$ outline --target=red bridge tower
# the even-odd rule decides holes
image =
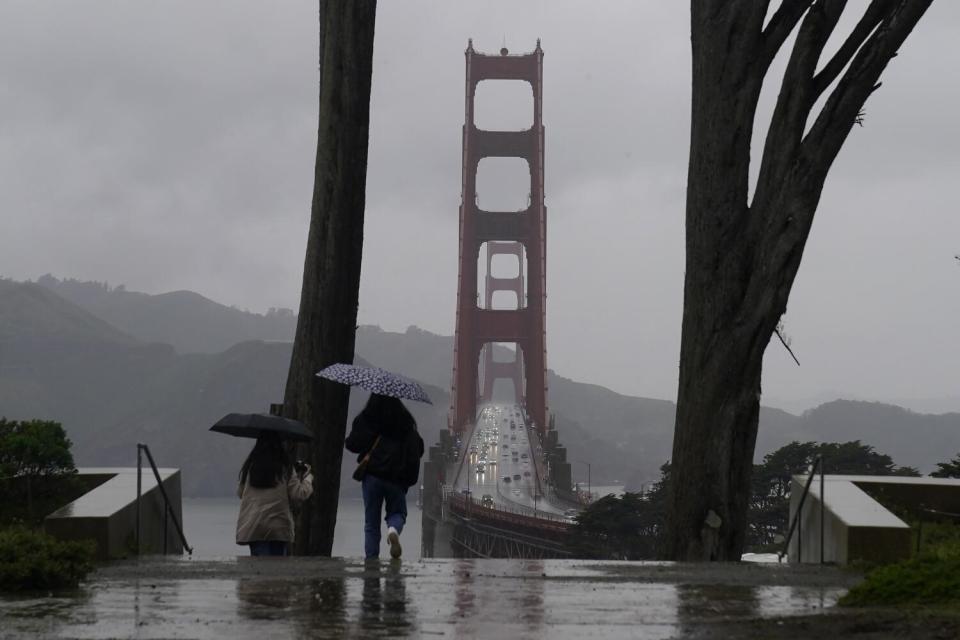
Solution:
[[[544,203],[544,129],[541,116],[543,52],[538,39],[535,51],[522,55],[510,55],[504,47],[498,56],[476,53],[470,40],[466,52],[465,124],[463,130],[462,196],[460,214],[458,295],[450,429],[458,433],[476,420],[478,399],[491,400],[495,379],[512,380],[517,398],[541,433],[547,430],[547,402],[545,321],[546,209]],[[484,80],[518,80],[530,83],[533,95],[533,123],[530,129],[519,131],[490,131],[477,129],[474,122],[474,99],[478,83]],[[480,210],[477,204],[476,177],[480,160],[489,157],[514,157],[526,160],[530,179],[530,199],[527,208],[518,212]],[[500,254],[516,256],[520,266],[518,278],[494,278],[491,273],[492,258]],[[496,310],[492,308],[493,292],[514,291],[518,301],[516,310]],[[515,343],[517,356],[513,362],[498,362],[493,359],[493,342]],[[478,263],[481,246],[487,242],[484,305],[480,306],[478,290]],[[479,369],[481,353],[484,357],[482,386]]]

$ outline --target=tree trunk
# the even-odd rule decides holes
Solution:
[[[821,62],[821,54],[845,7],[845,0],[783,0],[767,23],[768,0],[691,0],[692,81],[691,142],[687,190],[684,304],[667,548],[668,558],[679,560],[740,560],[747,529],[746,518],[759,413],[763,354],[786,305],[828,171],[884,68],[933,0],[874,0],[833,57]],[[799,27],[765,143],[754,200],[747,199],[751,140],[758,98],[770,63],[799,23]],[[811,114],[815,102],[839,78],[819,114]]]
[[[369,113],[376,0],[324,0],[320,2],[320,77],[318,138],[314,186],[298,322],[284,398],[284,415],[305,422],[316,437],[309,447],[308,458],[314,473],[314,493],[302,508],[298,519],[295,549],[296,554],[331,555],[339,493],[339,481],[350,388],[315,377],[317,371],[335,362],[353,363],[361,265],[369,127]]]

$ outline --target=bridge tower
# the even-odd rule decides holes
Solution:
[[[518,401],[525,404],[528,415],[542,434],[548,428],[545,323],[546,208],[544,202],[544,129],[541,116],[543,52],[538,38],[536,49],[530,54],[512,55],[504,47],[498,56],[476,53],[470,40],[466,51],[465,116],[462,157],[462,195],[460,213],[458,289],[452,395],[449,428],[459,433],[476,419],[478,399],[492,400],[493,382],[498,379],[512,380]],[[518,80],[530,83],[533,96],[533,123],[530,129],[519,131],[493,131],[477,129],[474,119],[474,101],[477,85],[483,80]],[[480,160],[490,157],[524,158],[529,169],[530,197],[527,208],[520,211],[483,211],[477,204],[476,176]],[[494,278],[491,273],[492,257],[502,254],[516,256],[521,268],[517,278]],[[492,308],[493,292],[510,291],[517,294],[517,309],[501,310]],[[515,343],[517,356],[513,362],[497,362],[493,357],[493,343]],[[478,261],[483,243],[487,245],[484,304],[481,308],[478,288]],[[482,353],[483,357],[483,380],[479,374]]]
[[[493,309],[493,293],[500,291],[506,291],[515,294],[518,308],[524,306],[526,298],[524,270],[524,248],[521,242],[488,242],[486,246],[485,309]],[[506,362],[494,360],[494,345],[488,344],[482,348],[482,388],[481,399],[484,403],[493,401],[494,384],[496,380],[505,379],[511,381],[517,402],[525,405],[525,393],[522,355],[518,346],[512,360]],[[493,258],[497,255],[506,255],[516,259],[519,274],[513,278],[497,278],[492,275]]]

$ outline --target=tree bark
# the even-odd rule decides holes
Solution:
[[[319,120],[315,178],[298,321],[284,397],[284,415],[303,421],[316,436],[307,453],[314,475],[314,493],[302,507],[298,520],[294,553],[329,556],[331,552],[339,497],[340,472],[350,388],[315,377],[317,371],[335,362],[353,363],[362,249],[369,128],[369,113],[376,0],[321,0],[319,4],[320,22],[320,65]]]
[[[885,67],[933,0],[873,0],[834,56],[821,62],[822,51],[846,4],[845,0],[783,0],[765,26],[769,0],[691,0],[692,82],[691,141],[688,175],[686,218],[686,264],[677,409],[673,450],[667,557],[678,560],[740,560],[746,533],[746,517],[759,412],[763,353],[784,311],[829,169]],[[798,29],[766,140],[753,201],[748,198],[751,140],[759,95],[770,64],[798,24]],[[820,113],[811,113],[816,100],[831,86],[835,86]]]

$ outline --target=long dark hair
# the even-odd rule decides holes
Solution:
[[[280,438],[275,434],[266,432],[258,437],[255,445],[242,466],[240,473],[240,484],[245,484],[249,475],[250,485],[255,488],[271,488],[288,478],[293,468],[289,456],[284,448]]]
[[[372,425],[376,432],[390,438],[399,439],[410,430],[417,430],[416,421],[404,405],[398,398],[376,394],[371,394],[364,408],[356,419]]]

